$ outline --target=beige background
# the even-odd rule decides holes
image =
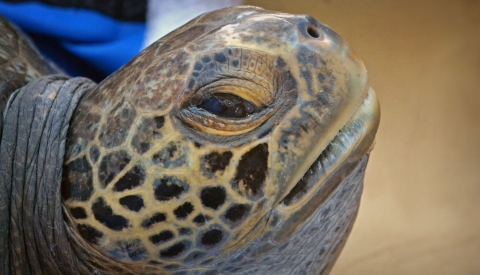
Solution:
[[[369,72],[371,86],[377,91],[382,108],[382,117],[376,145],[371,157],[365,181],[365,187],[359,214],[352,233],[331,274],[423,274],[480,274],[480,0],[419,0],[415,1],[383,0],[251,0],[246,3],[289,13],[309,14],[332,28],[345,38],[363,60]]]

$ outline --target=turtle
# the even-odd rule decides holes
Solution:
[[[353,225],[359,207],[365,171],[380,119],[379,102],[369,83],[364,64],[337,33],[309,16],[287,14],[250,6],[237,6],[206,13],[161,38],[99,84],[82,77],[69,77],[39,53],[26,36],[3,18],[0,22],[0,86],[3,129],[0,147],[0,225],[0,254],[3,274],[328,274],[344,245]]]

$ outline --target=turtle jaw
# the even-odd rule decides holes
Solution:
[[[373,148],[375,135],[379,125],[380,115],[380,107],[375,93],[372,88],[368,88],[367,96],[354,114],[341,129],[339,129],[337,134],[321,152],[309,167],[305,170],[299,180],[289,192],[273,205],[272,209],[257,223],[242,241],[244,243],[251,241],[255,236],[260,235],[259,239],[272,238],[271,244],[260,247],[256,253],[260,254],[269,251],[277,244],[286,243],[302,226],[312,216],[327,203],[332,194],[343,185],[345,179],[356,173],[363,173],[370,152]],[[338,219],[344,218],[351,219],[338,212],[331,215],[338,215]],[[313,242],[313,246],[321,246],[321,244]],[[353,219],[348,223],[353,225]],[[356,209],[359,205],[352,205]],[[363,188],[357,188],[360,192]],[[235,245],[229,248],[234,249]],[[349,194],[354,196],[359,194]]]
[[[369,154],[373,148],[375,135],[379,125],[380,115],[380,107],[375,93],[372,88],[369,88],[367,96],[364,100],[359,108],[349,121],[340,129],[338,133],[317,158],[304,173],[303,176],[283,199],[277,207],[283,212],[295,212],[294,209],[303,207],[320,187],[326,179],[335,173],[336,169],[346,162],[354,162]]]

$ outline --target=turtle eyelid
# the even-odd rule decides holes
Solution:
[[[198,102],[197,107],[204,110],[209,112],[219,117],[234,119],[245,118],[251,115],[260,111],[260,108],[253,103],[239,96],[229,93],[223,93],[211,93],[207,94]]]

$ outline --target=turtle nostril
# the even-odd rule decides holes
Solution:
[[[314,25],[310,25],[307,27],[307,31],[310,36],[314,38],[318,38],[320,37],[320,33],[317,27],[313,26]]]

